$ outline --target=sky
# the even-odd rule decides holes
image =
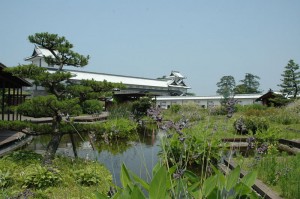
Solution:
[[[0,0],[1,11],[0,16],[0,62],[8,66],[15,66],[19,64],[26,64],[23,58],[31,56],[34,45],[28,41],[28,36],[40,32],[47,32],[65,36],[74,46],[74,51],[84,55],[90,55],[89,63],[83,70],[94,72],[152,78],[156,78],[168,75],[173,71],[178,71],[186,77],[185,83],[191,87],[190,92],[200,96],[215,95],[217,88],[216,84],[223,76],[232,75],[238,85],[247,72],[259,76],[260,88],[264,93],[270,89],[278,90],[284,68],[291,58],[300,65],[300,0],[253,0],[249,1],[231,0],[101,0]]]

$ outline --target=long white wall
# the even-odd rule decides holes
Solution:
[[[171,97],[157,97],[156,100],[156,107],[159,107],[165,109],[169,108],[171,105],[176,104],[182,105],[188,103],[194,103],[204,108],[206,108],[210,106],[220,106],[221,104],[222,97],[220,96],[197,97],[182,96],[178,97],[178,96]],[[238,104],[243,105],[258,104],[261,102],[258,102],[254,101],[262,95],[238,95],[234,97],[237,101]]]

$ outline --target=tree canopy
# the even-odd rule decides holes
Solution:
[[[220,95],[221,95],[226,99],[230,98],[229,97],[234,95],[234,89],[236,84],[235,81],[234,77],[229,75],[230,76],[223,76],[217,84],[216,84],[218,87],[217,93]]]
[[[285,69],[281,75],[283,78],[284,79],[281,79],[282,84],[277,85],[281,87],[281,92],[285,95],[293,95],[293,96],[295,99],[299,91],[300,80],[300,76],[299,65],[294,62],[293,60],[289,60],[288,64],[285,67]]]
[[[80,67],[87,65],[89,56],[84,56],[74,52],[70,49],[74,46],[63,37],[61,37],[55,34],[43,33],[37,33],[34,35],[29,36],[30,42],[49,50],[53,56],[45,57],[45,61],[49,64],[54,64],[58,66],[57,70],[53,71],[49,71],[45,68],[40,67],[32,64],[28,65],[22,65],[5,69],[9,72],[16,76],[26,78],[33,80],[35,84],[44,87],[47,92],[46,96],[40,96],[34,97],[18,107],[19,112],[26,115],[39,117],[43,116],[52,117],[52,130],[48,132],[51,134],[51,139],[47,146],[44,162],[49,162],[53,159],[61,139],[64,133],[63,128],[67,121],[64,115],[76,115],[81,114],[86,106],[101,107],[101,103],[98,99],[103,96],[112,95],[112,89],[125,87],[121,84],[116,84],[105,81],[99,82],[92,80],[84,80],[77,82],[71,81],[70,78],[73,77],[71,73],[61,69],[66,65]],[[84,103],[88,100],[95,100],[88,103]]]
[[[46,62],[50,65],[55,65],[59,66],[59,71],[62,70],[63,66],[83,67],[88,64],[89,56],[89,55],[85,56],[78,54],[71,49],[75,46],[71,43],[63,36],[59,36],[56,34],[51,34],[47,32],[43,32],[41,33],[35,33],[34,35],[30,35],[28,38],[31,43],[33,43],[38,46],[48,50],[51,52],[52,56],[48,56],[44,57]]]
[[[257,76],[250,73],[246,73],[244,79],[239,81],[243,83],[238,85],[234,88],[235,94],[246,94],[261,93],[261,91],[259,91],[259,88],[260,84],[258,80],[261,78]]]

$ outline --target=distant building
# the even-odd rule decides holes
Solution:
[[[106,81],[114,83],[121,83],[125,85],[126,89],[119,90],[116,94],[120,97],[138,97],[143,96],[147,94],[158,96],[181,96],[185,95],[190,87],[186,85],[184,81],[186,78],[180,72],[176,71],[172,71],[169,76],[165,76],[164,78],[156,79],[129,76],[108,74],[104,73],[100,73],[84,71],[74,70],[63,70],[70,72],[75,75],[70,81],[79,81],[85,79],[89,80],[93,79],[97,81]],[[45,61],[44,57],[53,56],[49,50],[41,48],[42,47],[35,46],[33,53],[30,57],[24,59],[38,66],[47,68],[49,72],[55,72],[58,66],[49,66]],[[43,88],[40,87],[36,88],[36,92],[43,90]]]
[[[156,102],[156,106],[165,109],[169,108],[172,105],[177,104],[181,105],[189,103],[194,103],[202,107],[203,108],[219,106],[221,105],[221,101],[223,98],[223,96],[159,96],[155,98]],[[243,105],[258,104],[262,104],[260,103],[255,100],[262,96],[261,94],[239,94],[234,96],[234,99],[237,100],[237,104]]]

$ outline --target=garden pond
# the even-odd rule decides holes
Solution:
[[[113,182],[120,187],[120,169],[123,162],[129,170],[134,172],[144,180],[149,180],[152,174],[152,168],[155,166],[159,159],[158,154],[160,150],[160,138],[166,133],[162,132],[155,133],[148,133],[140,134],[138,141],[115,140],[110,143],[95,141],[93,147],[88,136],[74,135],[75,139],[78,157],[89,160],[95,160],[104,165],[109,169],[113,177]],[[45,150],[50,138],[49,136],[38,136],[25,148],[28,150],[32,150],[38,153],[43,153]],[[69,135],[64,135],[60,143],[57,153],[58,154],[74,158],[73,149]],[[94,146],[95,150],[92,150]]]

